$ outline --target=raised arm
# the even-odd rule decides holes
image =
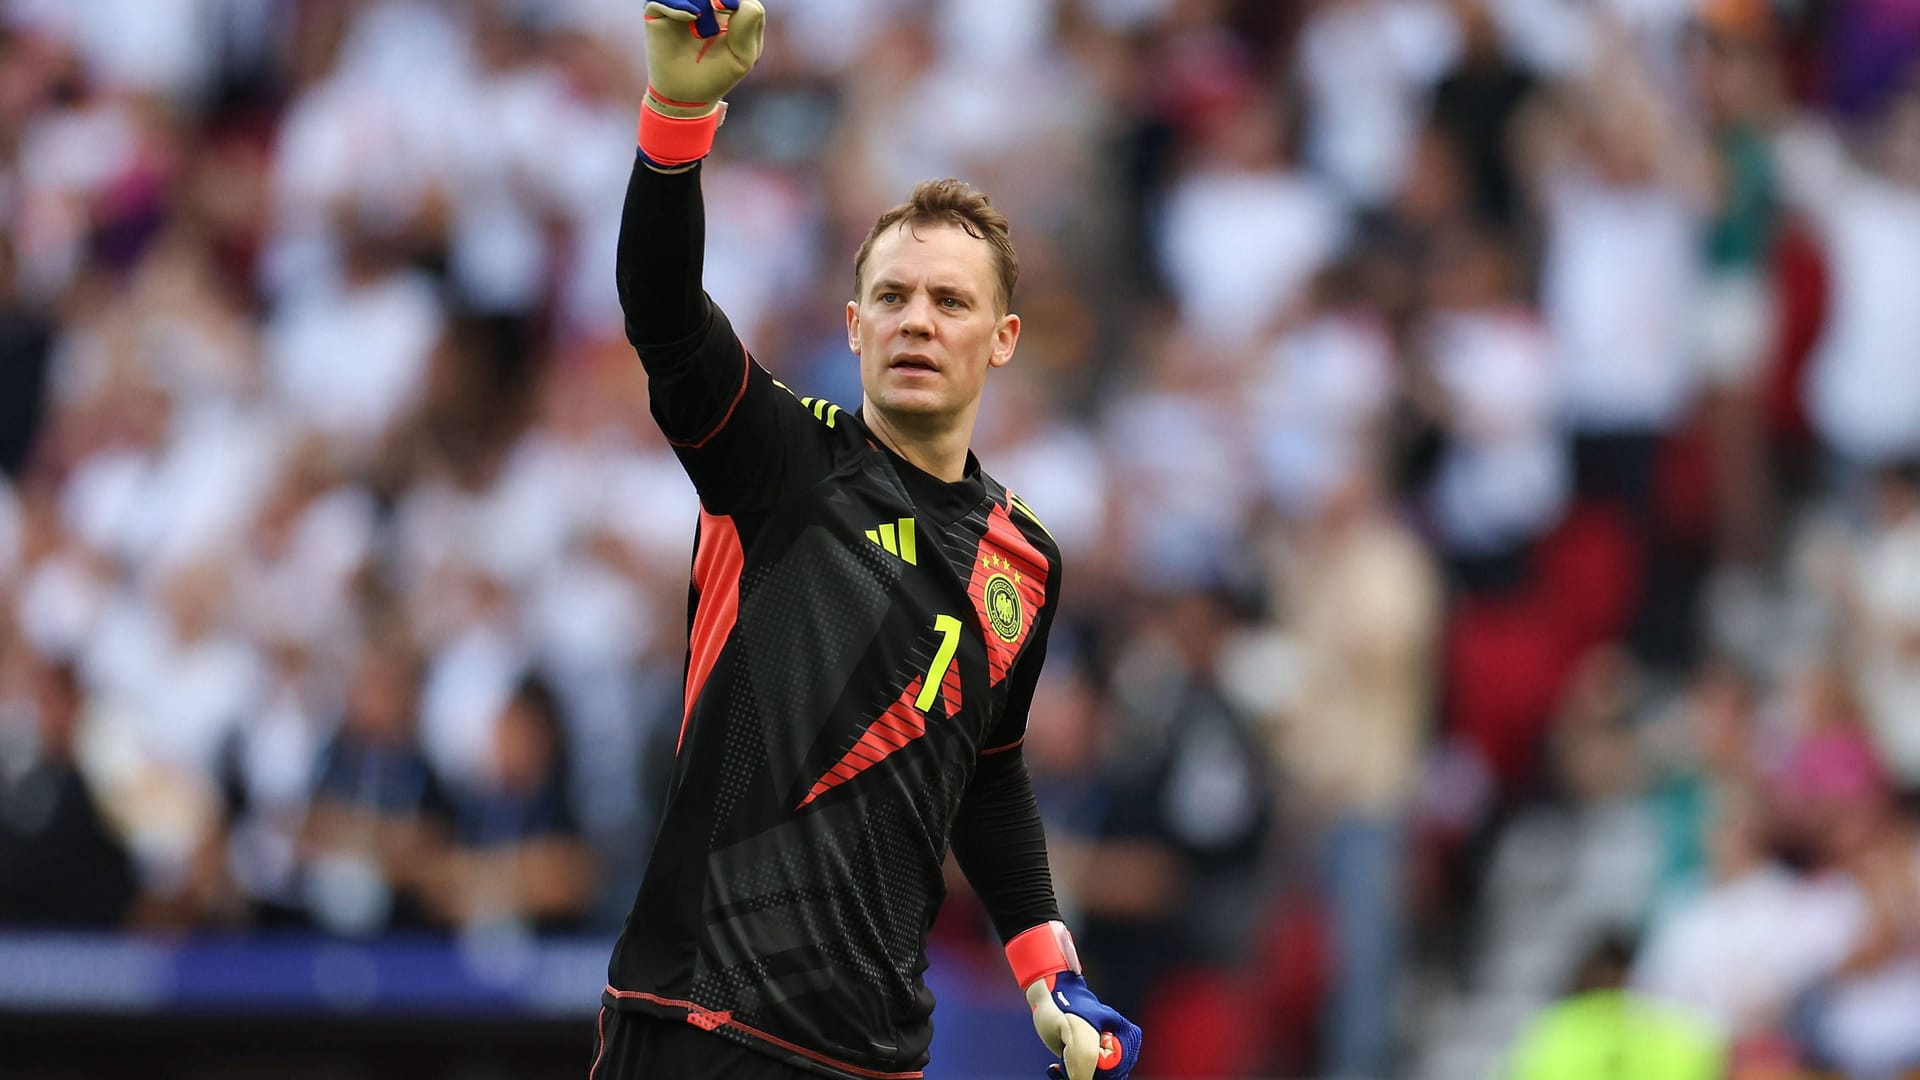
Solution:
[[[756,0],[702,0],[655,0],[646,6],[648,84],[640,115],[636,160],[625,203],[618,253],[618,288],[630,338],[646,360],[650,348],[678,344],[704,327],[708,305],[702,289],[705,214],[699,186],[698,164],[710,150],[725,111],[724,95],[749,74],[764,47],[764,9]]]
[[[764,47],[764,13],[759,0],[656,0],[646,6],[649,82],[639,124],[637,154],[626,195],[617,252],[616,278],[627,334],[647,372],[651,413],[681,460],[709,512],[722,515],[769,504],[829,467],[830,452],[814,419],[752,359],[724,315],[703,290],[706,210],[700,185],[701,166],[726,109],[722,97],[750,71]]]

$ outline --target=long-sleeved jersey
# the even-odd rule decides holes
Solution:
[[[926,936],[944,896],[942,865],[950,845],[1005,937],[1057,916],[1035,802],[1019,749],[1060,588],[1059,551],[1028,509],[970,458],[963,480],[945,484],[883,447],[853,410],[791,393],[751,357],[700,285],[704,222],[698,170],[663,176],[637,164],[622,225],[619,278],[629,334],[648,371],[651,409],[695,485],[702,503],[693,562],[684,709],[666,810],[643,883],[610,964],[606,1005],[686,1022],[832,1077],[917,1077],[927,1059],[933,1002],[924,984]]]

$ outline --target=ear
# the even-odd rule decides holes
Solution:
[[[860,324],[857,301],[849,300],[846,305],[846,329],[849,348],[856,357],[860,354],[859,329]]]
[[[989,366],[995,368],[1002,367],[1011,361],[1016,347],[1021,328],[1021,318],[1016,314],[1009,313],[1001,318],[995,330],[992,351],[989,357]]]

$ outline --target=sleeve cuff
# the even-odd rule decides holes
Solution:
[[[639,149],[648,162],[657,166],[672,168],[689,165],[704,158],[711,150],[715,135],[724,115],[723,109],[717,104],[703,116],[686,118],[668,115],[644,103],[641,108],[637,134]]]
[[[1071,934],[1062,922],[1057,920],[1037,925],[1015,936],[1004,948],[1018,986],[1023,990],[1036,981],[1063,971],[1079,973],[1081,969]]]

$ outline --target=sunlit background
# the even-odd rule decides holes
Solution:
[[[841,321],[859,237],[917,179],[955,174],[983,187],[1014,221],[1025,329],[1015,363],[992,376],[974,448],[1039,513],[1065,552],[1067,585],[1026,743],[1063,902],[1096,990],[1148,1032],[1140,1077],[1886,1077],[1920,1065],[1920,3],[1888,0],[770,0],[768,46],[707,163],[708,285],[761,361],[802,393],[859,401]],[[614,246],[644,75],[640,0],[11,0],[0,24],[0,1075],[584,1077],[606,957],[645,864],[679,719],[694,494],[649,418],[613,288]],[[986,919],[958,876],[932,943],[936,1080],[1040,1075],[1045,1060]]]

